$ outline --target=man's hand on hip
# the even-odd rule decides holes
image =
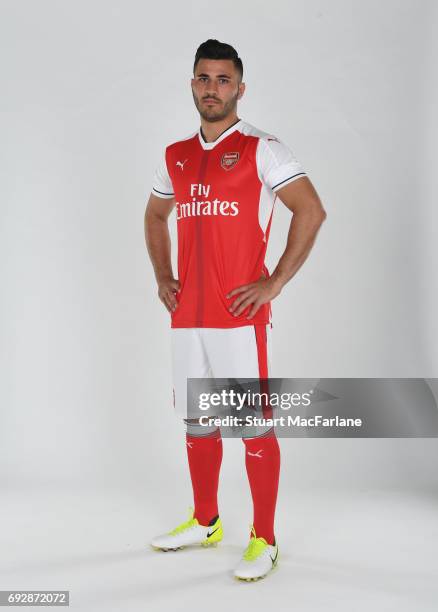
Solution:
[[[233,302],[229,309],[234,316],[240,315],[248,306],[253,304],[246,319],[251,319],[257,312],[262,305],[269,302],[279,294],[281,290],[281,286],[278,282],[271,278],[266,278],[263,274],[258,281],[238,287],[229,292],[226,297],[230,298],[235,295],[239,295]]]

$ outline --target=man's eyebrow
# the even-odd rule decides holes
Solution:
[[[231,75],[225,74],[220,74],[216,76],[219,78],[231,78]],[[208,77],[211,76],[206,73],[201,73],[195,76],[200,77]]]

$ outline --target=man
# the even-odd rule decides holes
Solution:
[[[224,536],[217,503],[217,495],[222,454],[222,440],[219,427],[201,425],[197,418],[188,418],[191,407],[186,404],[187,378],[265,378],[269,377],[270,337],[272,325],[270,304],[307,258],[326,214],[315,190],[305,172],[289,148],[276,137],[261,131],[238,117],[237,106],[245,91],[242,62],[234,48],[211,38],[199,46],[195,58],[191,92],[202,123],[198,131],[167,146],[160,165],[156,169],[153,187],[145,212],[145,238],[158,286],[158,294],[171,316],[171,330],[174,404],[176,412],[184,417],[187,454],[195,504],[187,520],[169,532],[153,538],[151,545],[156,549],[173,550],[189,545],[216,545]],[[280,469],[280,450],[274,428],[268,428],[262,435],[244,438],[246,467],[254,508],[249,544],[233,573],[236,578],[254,580],[263,577],[278,563],[278,546],[274,532],[274,520]],[[271,277],[264,262],[276,196],[293,212],[286,248]],[[178,280],[174,278],[171,263],[168,217],[176,206],[178,242]]]

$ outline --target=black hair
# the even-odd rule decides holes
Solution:
[[[196,52],[193,69],[193,73],[195,73],[196,65],[200,59],[212,59],[216,60],[223,59],[232,60],[240,76],[240,81],[242,81],[243,75],[243,66],[242,61],[238,55],[237,51],[230,45],[219,41],[215,39],[208,39],[199,46]]]

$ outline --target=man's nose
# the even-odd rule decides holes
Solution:
[[[209,82],[206,89],[206,97],[210,96],[208,95],[213,95],[213,97],[216,97],[218,91],[218,87],[217,83]]]

